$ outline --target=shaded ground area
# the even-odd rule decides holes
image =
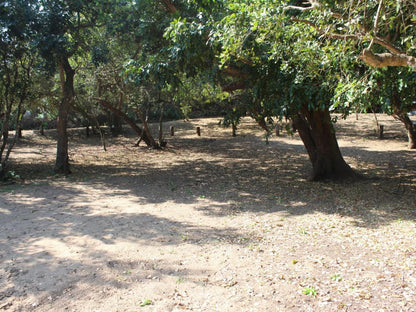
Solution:
[[[44,137],[27,132],[15,150],[12,167],[25,181],[0,187],[0,310],[13,311],[416,311],[416,153],[408,150],[403,126],[387,116],[377,116],[385,126],[385,139],[378,141],[372,116],[359,115],[358,123],[353,116],[337,125],[340,146],[346,161],[366,178],[354,183],[307,182],[310,163],[298,135],[273,137],[266,146],[263,135],[249,119],[245,119],[239,129],[237,138],[231,137],[231,130],[218,127],[218,118],[167,123],[176,127],[175,137],[167,137],[168,149],[157,151],[134,147],[135,138],[127,131],[124,137],[106,137],[108,151],[103,151],[99,138],[85,136],[81,130],[71,132],[71,159],[73,174],[67,178],[52,175],[55,146],[52,130]],[[201,138],[194,133],[195,125],[202,128]]]

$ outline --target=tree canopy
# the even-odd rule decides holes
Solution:
[[[389,0],[349,1],[321,1],[309,0],[300,4],[288,5],[285,9],[297,11],[299,15],[292,21],[310,25],[316,29],[321,36],[332,39],[348,41],[361,47],[361,59],[367,64],[374,67],[398,66],[403,67],[410,66],[415,68],[416,60],[414,55],[415,43],[414,37],[416,18],[414,14],[416,10],[416,3],[410,0],[398,1]]]

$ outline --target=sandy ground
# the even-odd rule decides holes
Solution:
[[[408,150],[402,125],[381,114],[378,119],[386,126],[385,139],[377,140],[372,116],[360,116],[358,123],[353,116],[337,125],[340,146],[347,162],[366,177],[363,181],[344,183],[308,182],[309,161],[298,135],[273,137],[266,146],[262,134],[248,118],[243,121],[236,138],[231,137],[231,130],[217,127],[218,118],[167,123],[176,127],[175,137],[167,137],[168,147],[161,152],[133,146],[134,136],[107,138],[108,151],[104,152],[97,137],[86,138],[81,132],[73,131],[70,145],[73,174],[67,177],[52,175],[55,142],[51,131],[44,138],[33,132],[25,132],[13,155],[13,169],[23,178],[14,184],[0,185],[0,310],[9,311],[346,311],[416,311],[416,153]],[[194,126],[202,127],[202,137],[194,135]]]

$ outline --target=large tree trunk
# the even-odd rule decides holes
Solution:
[[[349,178],[356,177],[355,173],[343,158],[339,148],[328,110],[311,112],[304,108],[299,111],[293,122],[305,146],[313,166],[313,170],[310,179],[314,181],[327,179],[338,180]]]
[[[57,129],[58,136],[57,143],[57,151],[54,172],[62,174],[69,174],[70,172],[68,149],[68,137],[67,130],[68,114],[74,100],[74,80],[75,72],[69,63],[68,58],[62,57],[58,63],[60,74],[60,78],[62,94],[62,99],[58,110]]]

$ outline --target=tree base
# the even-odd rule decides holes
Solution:
[[[363,176],[357,173],[352,169],[348,165],[348,169],[342,170],[343,171],[336,170],[338,171],[329,172],[325,171],[325,172],[314,170],[313,170],[308,179],[308,181],[350,181],[361,180]]]

